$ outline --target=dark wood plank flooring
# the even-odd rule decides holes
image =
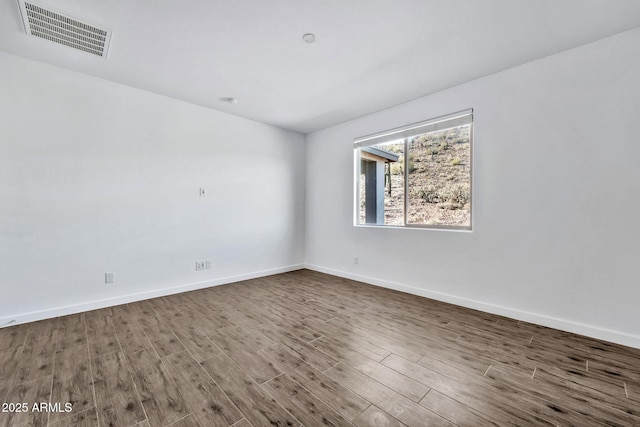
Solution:
[[[129,427],[192,426],[307,426],[565,426],[640,426],[640,350],[622,346],[302,269],[299,271],[0,329],[0,403],[27,403],[27,412],[0,412],[0,426],[115,426]],[[33,411],[33,405],[50,404],[42,410]],[[60,410],[67,402],[72,405],[72,412]]]

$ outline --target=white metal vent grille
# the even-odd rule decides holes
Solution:
[[[71,17],[67,14],[36,3],[23,0],[19,1],[26,32],[32,35],[89,53],[102,57],[106,57],[111,36],[110,30]]]

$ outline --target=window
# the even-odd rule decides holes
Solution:
[[[471,201],[472,125],[473,118],[472,109],[458,113],[359,138],[354,141],[356,178],[355,225],[366,225],[420,227],[424,228],[471,229]]]

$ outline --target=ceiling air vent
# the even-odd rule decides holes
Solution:
[[[32,35],[102,57],[106,57],[111,36],[111,30],[106,29],[71,16],[68,14],[31,1],[19,0],[20,7],[26,32]]]

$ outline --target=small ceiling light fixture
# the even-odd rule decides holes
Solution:
[[[237,104],[238,102],[238,100],[236,98],[232,97],[223,97],[218,99],[221,101],[230,104]]]
[[[302,38],[306,43],[311,44],[315,42],[316,40],[316,35],[312,33],[307,33],[303,35]]]

